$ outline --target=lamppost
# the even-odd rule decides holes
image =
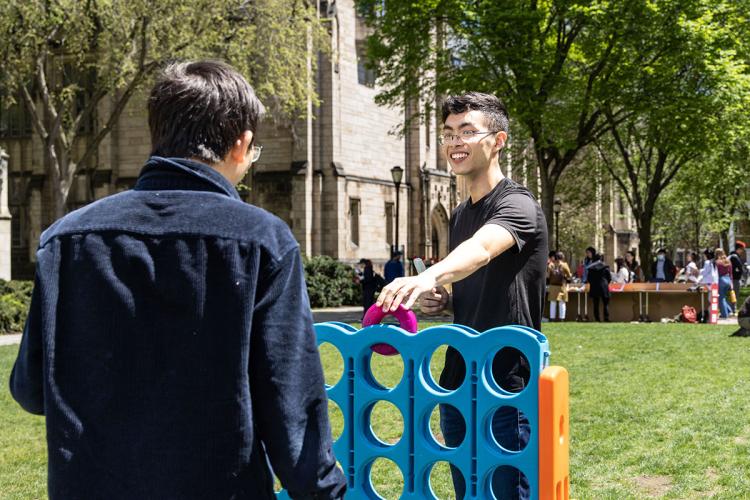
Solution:
[[[555,251],[559,251],[559,217],[562,207],[562,202],[560,198],[555,198],[553,204],[553,208],[555,223]]]
[[[403,168],[399,166],[395,166],[390,170],[392,179],[394,183],[396,191],[396,206],[395,229],[395,244],[391,250],[391,254],[393,254],[399,250],[399,201],[400,185],[402,180],[403,174]]]

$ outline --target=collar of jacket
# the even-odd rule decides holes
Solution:
[[[152,156],[146,163],[140,173],[134,189],[143,191],[172,190],[210,191],[226,195],[237,200],[241,199],[236,189],[226,178],[213,168],[201,162],[182,158],[167,158]]]

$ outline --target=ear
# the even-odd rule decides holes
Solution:
[[[236,163],[244,163],[253,139],[253,133],[247,129],[237,138],[229,152],[229,158]]]
[[[502,149],[505,145],[508,136],[506,132],[502,131],[501,131],[496,134],[495,139],[495,146],[498,150],[498,151]]]

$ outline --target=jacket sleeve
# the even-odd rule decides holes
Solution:
[[[344,476],[338,467],[333,453],[323,373],[315,335],[299,250],[295,247],[276,262],[261,270],[253,319],[249,367],[253,413],[259,435],[264,445],[274,471],[291,497],[305,499],[331,499],[343,497],[346,487]]]
[[[33,414],[44,415],[43,380],[43,337],[41,329],[41,314],[40,279],[37,273],[31,303],[24,330],[18,355],[10,377],[10,391],[14,399],[27,411]]]

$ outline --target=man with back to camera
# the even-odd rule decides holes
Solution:
[[[235,187],[261,152],[254,139],[263,107],[248,83],[234,68],[214,60],[174,64],[165,69],[147,101],[153,153],[142,169],[134,189],[99,200],[58,220],[41,236],[32,304],[10,383],[12,396],[29,412],[46,416],[50,499],[275,499],[269,462],[292,498],[341,499],[347,486],[333,454],[322,371],[303,274],[299,248],[288,227],[275,216],[241,201]]]
[[[526,188],[503,176],[499,164],[500,155],[508,136],[508,116],[504,104],[495,96],[473,92],[465,95],[448,97],[442,107],[444,126],[440,142],[453,172],[466,178],[470,196],[452,212],[450,224],[450,255],[417,276],[397,279],[382,290],[377,302],[384,310],[395,310],[401,302],[409,309],[419,298],[421,310],[428,314],[437,314],[452,305],[455,322],[482,331],[503,325],[518,324],[540,329],[544,300],[548,244],[545,218],[540,206]],[[522,450],[529,438],[528,421],[513,408],[495,413],[493,420],[493,435],[503,447],[510,450]],[[503,350],[493,363],[493,375],[501,386],[512,392],[522,391],[529,378],[529,362],[515,350]],[[529,498],[528,479],[516,472],[503,470],[493,476],[493,490],[498,498]],[[465,434],[465,419],[450,405],[440,405],[441,429],[448,446],[459,446]],[[457,389],[463,382],[466,372],[463,360],[456,350],[448,348],[444,367],[439,384],[447,389]],[[457,498],[462,498],[465,491],[465,480],[457,469],[451,468]],[[449,294],[443,285],[453,282],[453,294]]]

